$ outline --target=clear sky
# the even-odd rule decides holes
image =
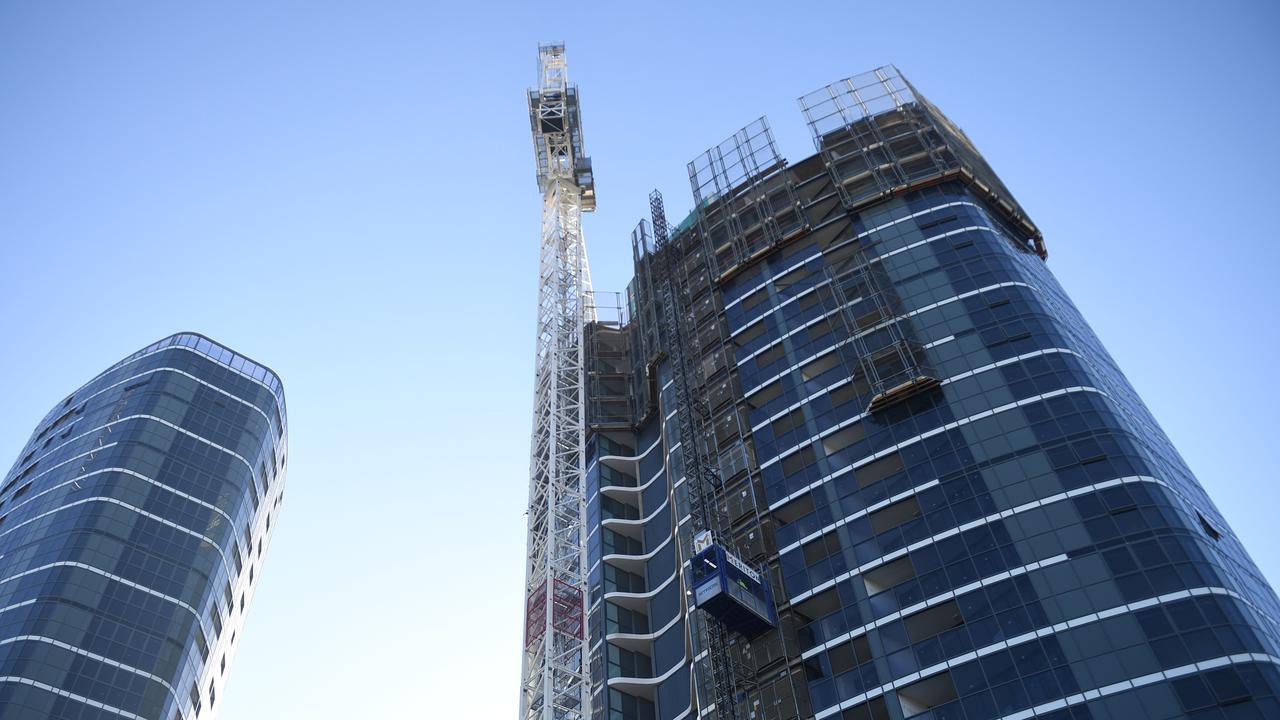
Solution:
[[[691,206],[685,163],[761,114],[769,114],[783,154],[796,161],[813,151],[794,98],[846,76],[892,62],[969,134],[1045,233],[1052,266],[1271,580],[1280,582],[1275,452],[1280,257],[1274,215],[1280,183],[1280,5],[1268,2],[697,3],[488,3],[366,2],[120,3],[13,0],[0,6],[0,459],[18,451],[39,418],[66,393],[124,355],[177,330],[198,330],[272,367],[283,377],[290,410],[291,454],[286,501],[224,702],[222,718],[503,718],[515,716],[520,659],[524,537],[539,211],[523,91],[534,82],[537,42],[564,39],[582,96],[587,148],[594,160],[600,209],[585,222],[596,287],[620,291],[631,276],[628,234],[658,186],[675,217]]]

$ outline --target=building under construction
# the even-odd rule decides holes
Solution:
[[[580,312],[582,563],[585,585],[563,591],[569,608],[557,614],[540,575],[530,574],[524,718],[795,720],[799,718],[891,719],[1280,717],[1280,603],[1233,533],[1049,270],[1042,234],[966,136],[894,69],[887,66],[800,97],[817,152],[792,165],[781,157],[763,117],[688,163],[694,210],[673,226],[659,192],[630,238],[636,271],[618,316]],[[543,701],[555,684],[530,685],[541,637],[580,608],[584,617],[579,694],[556,710]]]

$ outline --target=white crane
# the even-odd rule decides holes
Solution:
[[[584,156],[577,88],[569,84],[563,43],[539,46],[539,86],[527,94],[539,186],[543,200],[528,518],[525,627],[521,698],[521,720],[587,720],[590,716],[590,678],[586,637],[587,571],[586,544],[584,324],[595,320],[586,250],[581,231],[581,212],[594,210],[595,201],[590,159]]]

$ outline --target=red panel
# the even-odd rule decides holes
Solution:
[[[554,608],[552,620],[553,627],[558,631],[576,638],[584,638],[583,597],[581,589],[557,579],[554,584]]]
[[[526,648],[541,637],[545,630],[546,622],[547,598],[546,585],[545,580],[527,599],[526,609],[525,642]]]

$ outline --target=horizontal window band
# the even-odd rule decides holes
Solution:
[[[974,203],[966,201],[953,201],[916,212],[906,217],[893,220],[870,229],[866,230],[836,244],[843,245],[863,238],[910,220],[951,207],[968,206],[980,210],[979,206]],[[748,297],[769,285],[786,274],[802,267],[807,263],[821,256],[821,251],[806,257],[772,276],[746,291],[740,297],[725,305],[726,310],[742,302],[744,298]]]
[[[1179,591],[1142,601],[1122,605],[1082,616],[1024,633],[1013,638],[996,642],[902,677],[820,711],[814,717],[818,719],[829,717],[842,710],[847,709],[895,690],[915,683],[987,655],[1012,648],[1027,642],[1144,608],[1195,596],[1213,594],[1224,595],[1239,599],[1237,594],[1224,588],[1212,587],[1203,587]],[[1168,673],[1175,673],[1173,677],[1188,673],[1183,668],[1197,668],[1216,660],[1208,660],[1156,673],[1145,677],[1161,676],[1151,681],[1163,680]],[[1004,717],[1029,717],[1042,711],[1037,707]],[[1273,662],[1280,664],[1280,659],[1265,655]],[[1241,654],[1245,657],[1256,657],[1251,654]],[[1118,684],[1132,683],[1132,679]],[[1122,689],[1131,689],[1134,684]]]
[[[1082,386],[1075,386],[1040,394],[984,411],[962,419],[954,421],[874,453],[816,480],[805,487],[770,504],[768,508],[771,512],[836,478],[844,475],[879,459],[900,451],[904,448],[929,438],[967,425],[1003,412],[1054,397],[1077,392],[1092,392],[1110,398],[1107,394],[1095,388]]]
[[[977,375],[995,369],[1036,357],[1054,354],[1067,354],[1084,359],[1078,352],[1063,348],[1047,348],[1004,359],[978,368],[965,371],[942,381],[940,385],[945,386]],[[825,438],[870,416],[870,414],[863,412],[779,452],[759,465],[764,468],[781,461],[811,443]],[[753,432],[772,421],[798,409],[823,393],[850,383],[851,379],[835,383],[771,417],[770,421],[765,421],[753,428]]]
[[[968,226],[948,231],[867,259],[865,265],[869,266],[874,263],[883,263],[883,261],[902,253],[967,232],[987,232],[999,236],[998,231],[988,226]],[[830,280],[823,280],[810,288],[790,297],[749,320],[743,322],[741,327],[730,335],[731,338],[745,332],[752,326],[780,309],[798,301],[802,297],[817,292],[819,288],[825,285],[829,285]],[[770,283],[798,268],[798,266],[771,279]],[[819,254],[808,258],[808,260],[816,259]]]
[[[825,581],[819,585],[796,595],[790,602],[794,605],[847,579],[860,575],[906,555],[911,552],[965,532],[1028,511],[1082,495],[1126,484],[1137,483],[1150,483],[1168,487],[1164,481],[1148,476],[1127,476],[1076,488],[1044,498],[1035,500],[973,520],[898,549]],[[799,542],[788,547],[792,550],[798,548]]]
[[[29,678],[17,676],[0,676],[0,683],[9,683],[29,685],[64,698],[79,702],[94,708],[105,711],[130,720],[149,720],[143,716],[93,700],[87,697],[58,688]]]
[[[180,706],[181,702],[174,689],[164,678],[59,640],[45,636],[33,635],[23,635],[0,639],[0,646],[17,642],[37,642],[51,645],[75,654],[145,678],[163,685],[174,702],[176,706]]]

